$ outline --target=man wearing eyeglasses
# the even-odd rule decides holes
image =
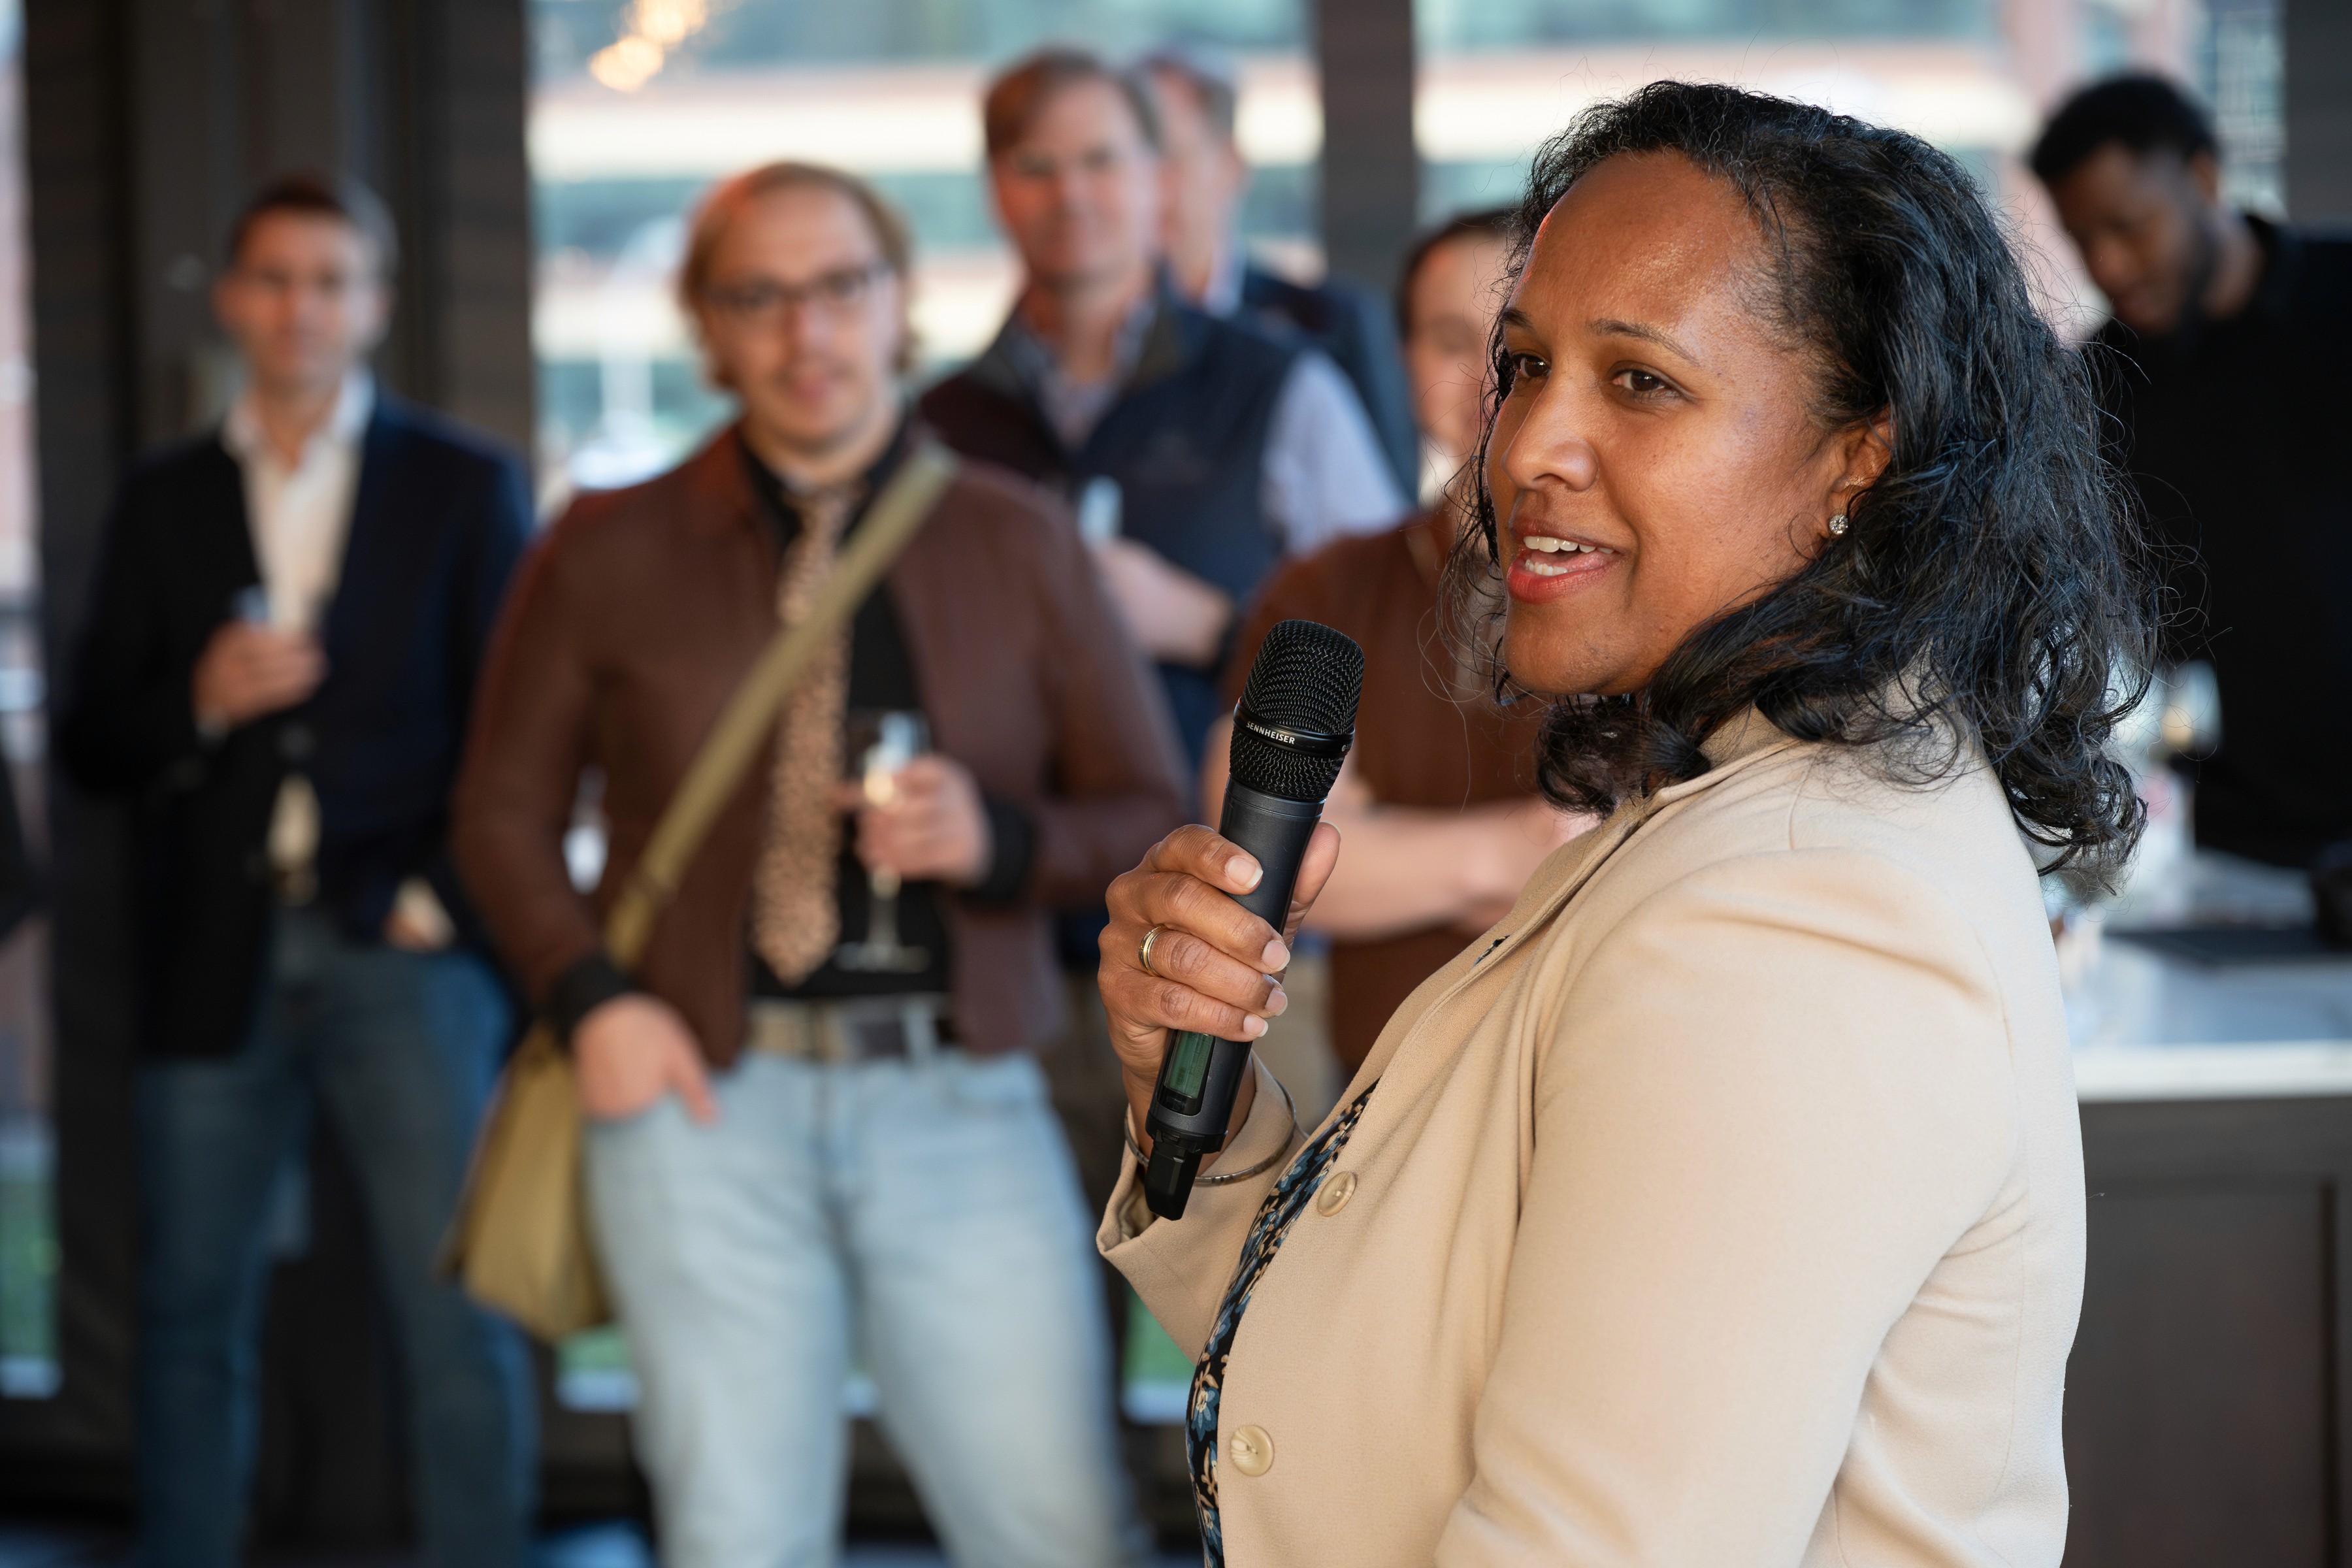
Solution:
[[[1120,1463],[1090,1220],[1034,1055],[1066,1028],[1047,912],[1097,902],[1111,877],[1182,816],[1181,783],[1160,700],[1089,564],[1066,509],[1014,475],[967,460],[885,577],[782,706],[771,748],[726,805],[629,975],[604,950],[599,923],[727,699],[772,634],[814,605],[835,558],[923,434],[898,389],[909,355],[906,230],[868,186],[828,168],[777,163],[722,184],[695,216],[679,284],[712,380],[737,398],[741,418],[672,473],[575,504],[528,565],[495,650],[457,801],[457,851],[504,951],[571,1050],[588,1130],[584,1166],[597,1247],[640,1380],[634,1433],[669,1568],[827,1563],[837,1556],[848,1447],[841,1397],[858,1348],[894,1447],[960,1564],[1095,1568],[1133,1560],[1139,1532]],[[601,771],[611,850],[594,895],[575,893],[560,851],[583,769]]]
[[[356,184],[296,175],[260,191],[238,216],[213,302],[245,370],[245,387],[222,425],[143,460],[121,487],[58,741],[65,763],[84,788],[129,797],[135,810],[140,1047],[135,1100],[142,1249],[139,1294],[139,1558],[144,1564],[224,1568],[239,1562],[257,1421],[257,1366],[276,1193],[306,1156],[312,1117],[331,1121],[357,1175],[404,1374],[424,1555],[432,1564],[517,1568],[528,1559],[534,1492],[533,1392],[521,1343],[432,1269],[512,1019],[446,853],[446,801],[490,625],[531,525],[526,482],[510,455],[378,389],[365,363],[390,314],[394,235],[379,203]]]

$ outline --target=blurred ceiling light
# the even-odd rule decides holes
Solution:
[[[589,66],[590,73],[604,86],[624,92],[634,92],[661,68],[666,54],[660,47],[641,37],[632,35],[619,40],[592,57]]]
[[[634,9],[635,33],[667,48],[672,48],[699,29],[709,21],[709,7],[704,0],[637,0]]]
[[[591,58],[588,71],[602,85],[621,92],[635,92],[661,69],[669,53],[709,24],[713,9],[710,0],[636,0],[627,10],[626,32],[616,41]]]

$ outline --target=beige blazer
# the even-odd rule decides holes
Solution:
[[[2068,1507],[2061,1447],[2062,1381],[2082,1291],[2084,1198],[2075,1103],[2055,964],[2032,866],[1994,779],[1981,767],[1925,792],[1887,784],[1849,751],[1793,742],[1754,715],[1709,747],[1713,771],[1624,809],[1549,859],[1507,917],[1418,989],[1389,1024],[1345,1098],[1379,1084],[1343,1152],[1258,1286],[1234,1345],[1221,1399],[1217,1479],[1227,1563],[1238,1568],[1483,1566],[2056,1565]],[[1150,1222],[1129,1168],[1098,1240],[1181,1346],[1198,1352],[1276,1169],[1245,1184],[1197,1190],[1181,1222]],[[1259,1095],[1223,1163],[1242,1169],[1295,1138],[1262,1067]]]

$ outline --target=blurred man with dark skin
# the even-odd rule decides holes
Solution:
[[[354,1164],[401,1356],[425,1559],[436,1567],[515,1568],[527,1559],[534,1495],[534,1395],[520,1342],[433,1270],[512,1019],[446,852],[446,805],[483,648],[531,520],[520,465],[486,441],[379,391],[365,365],[391,311],[392,230],[373,195],[348,184],[297,175],[265,188],[240,214],[213,303],[247,373],[245,388],[221,426],[143,460],[121,489],[58,743],[79,783],[135,801],[142,1053],[135,1100],[142,1204],[139,1399],[141,1562],[224,1568],[239,1560],[257,1415],[256,1377],[273,1194],[324,1115]]]
[[[2101,380],[2121,463],[2136,485],[2178,594],[2168,656],[2211,660],[2221,696],[2221,742],[2195,771],[2194,825],[2199,844],[2284,867],[2306,867],[2324,847],[2352,831],[2352,382],[2344,372],[2352,345],[2352,243],[2307,234],[2239,210],[2222,196],[2219,145],[2201,110],[2170,82],[2132,75],[2093,85],[2060,108],[2032,155],[2087,269],[2113,309],[2096,341],[2111,357]]]
[[[1242,211],[1252,182],[1237,137],[1239,89],[1231,63],[1220,55],[1195,46],[1167,46],[1146,55],[1136,67],[1152,91],[1161,125],[1166,202],[1164,252],[1171,281],[1185,300],[1221,318],[1241,313],[1278,331],[1297,332],[1323,351],[1348,377],[1365,406],[1395,479],[1409,495],[1421,488],[1423,467],[1409,388],[1385,309],[1377,296],[1333,277],[1307,285],[1274,273],[1248,258],[1241,239]]]

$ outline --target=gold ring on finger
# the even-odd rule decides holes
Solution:
[[[1152,962],[1153,950],[1158,936],[1167,928],[1162,924],[1155,924],[1149,928],[1140,940],[1139,946],[1139,963],[1145,973],[1160,979]]]

